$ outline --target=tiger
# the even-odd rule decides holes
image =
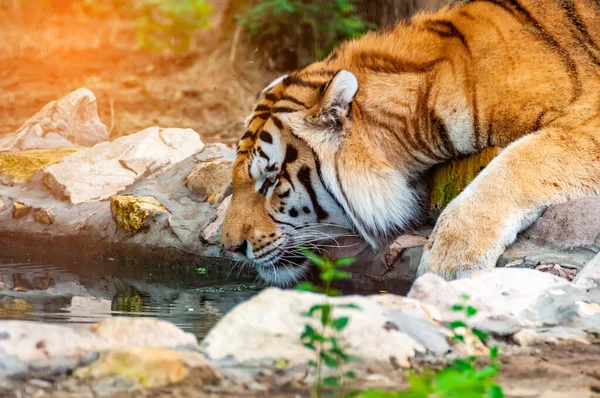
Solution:
[[[260,93],[256,106],[246,122],[247,130],[239,142],[232,175],[232,196],[226,212],[221,238],[222,246],[235,257],[252,265],[265,282],[285,286],[306,278],[311,269],[298,247],[320,249],[344,236],[357,235],[378,251],[397,236],[422,221],[431,170],[437,164],[478,153],[491,146],[502,150],[440,214],[425,245],[417,274],[433,273],[451,281],[494,267],[501,253],[550,205],[600,193],[600,3],[596,0],[459,0],[433,13],[420,12],[408,20],[341,43],[326,58],[274,80]]]

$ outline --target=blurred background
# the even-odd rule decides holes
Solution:
[[[244,117],[250,112],[257,93],[271,80],[281,74],[324,57],[343,39],[359,36],[368,30],[384,27],[423,9],[434,10],[445,4],[445,0],[120,0],[0,0],[0,136],[13,132],[47,103],[81,87],[92,89],[98,99],[100,117],[110,130],[112,138],[134,133],[149,126],[193,128],[207,142],[235,143],[242,133]]]

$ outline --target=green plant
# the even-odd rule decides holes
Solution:
[[[195,269],[195,272],[199,275],[204,275],[208,274],[208,270],[205,268],[199,267]]]
[[[351,278],[351,273],[339,269],[342,267],[347,266],[354,262],[354,258],[344,258],[333,260],[323,257],[304,249],[299,250],[319,268],[319,276],[325,287],[317,286],[310,282],[305,282],[297,285],[298,290],[318,292],[324,293],[324,303],[312,306],[303,316],[316,320],[319,325],[318,329],[307,323],[300,338],[303,345],[315,353],[315,360],[309,361],[309,366],[315,369],[316,380],[315,385],[315,395],[321,397],[322,387],[339,388],[344,388],[346,379],[355,379],[354,371],[342,371],[343,366],[356,359],[348,353],[349,345],[345,343],[341,332],[348,326],[349,318],[344,316],[340,317],[334,317],[334,310],[339,308],[354,309],[360,308],[353,304],[331,304],[327,297],[340,295],[340,291],[331,287],[333,281]],[[323,377],[324,367],[335,370],[338,375]]]
[[[139,11],[137,37],[137,48],[159,51],[165,49],[178,52],[190,51],[193,35],[198,29],[205,28],[210,25],[209,15],[213,12],[213,8],[203,0],[179,0],[175,1],[155,0],[143,0]]]
[[[330,1],[308,0],[264,0],[247,12],[239,16],[239,24],[260,49],[265,60],[271,60],[283,57],[295,59],[285,67],[296,67],[303,66],[317,59],[322,59],[337,45],[344,39],[359,36],[369,29],[375,26],[355,14],[354,0],[334,0]]]

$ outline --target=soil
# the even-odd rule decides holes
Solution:
[[[205,142],[222,142],[233,145],[243,133],[243,120],[251,110],[257,93],[278,74],[258,69],[253,61],[242,55],[238,45],[232,45],[230,41],[218,41],[218,23],[226,0],[212,0],[216,9],[212,30],[202,31],[197,34],[190,52],[183,54],[155,53],[135,49],[135,21],[95,18],[79,14],[15,13],[0,15],[0,137],[13,132],[46,104],[80,87],[90,88],[97,95],[100,118],[110,130],[112,138],[134,133],[151,126],[191,128],[198,132]]]

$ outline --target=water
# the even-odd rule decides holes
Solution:
[[[137,258],[105,248],[94,248],[77,246],[69,247],[57,243],[41,245],[3,238],[0,243],[0,318],[76,324],[90,324],[112,316],[154,317],[171,322],[186,331],[193,333],[200,339],[229,311],[236,305],[257,293],[258,288],[234,272],[226,281],[222,276],[227,272],[211,272],[216,264],[191,264],[180,259],[148,258]],[[209,275],[198,275],[194,270],[196,266],[209,268]],[[215,266],[229,267],[227,263]],[[209,276],[215,273],[217,278]]]

